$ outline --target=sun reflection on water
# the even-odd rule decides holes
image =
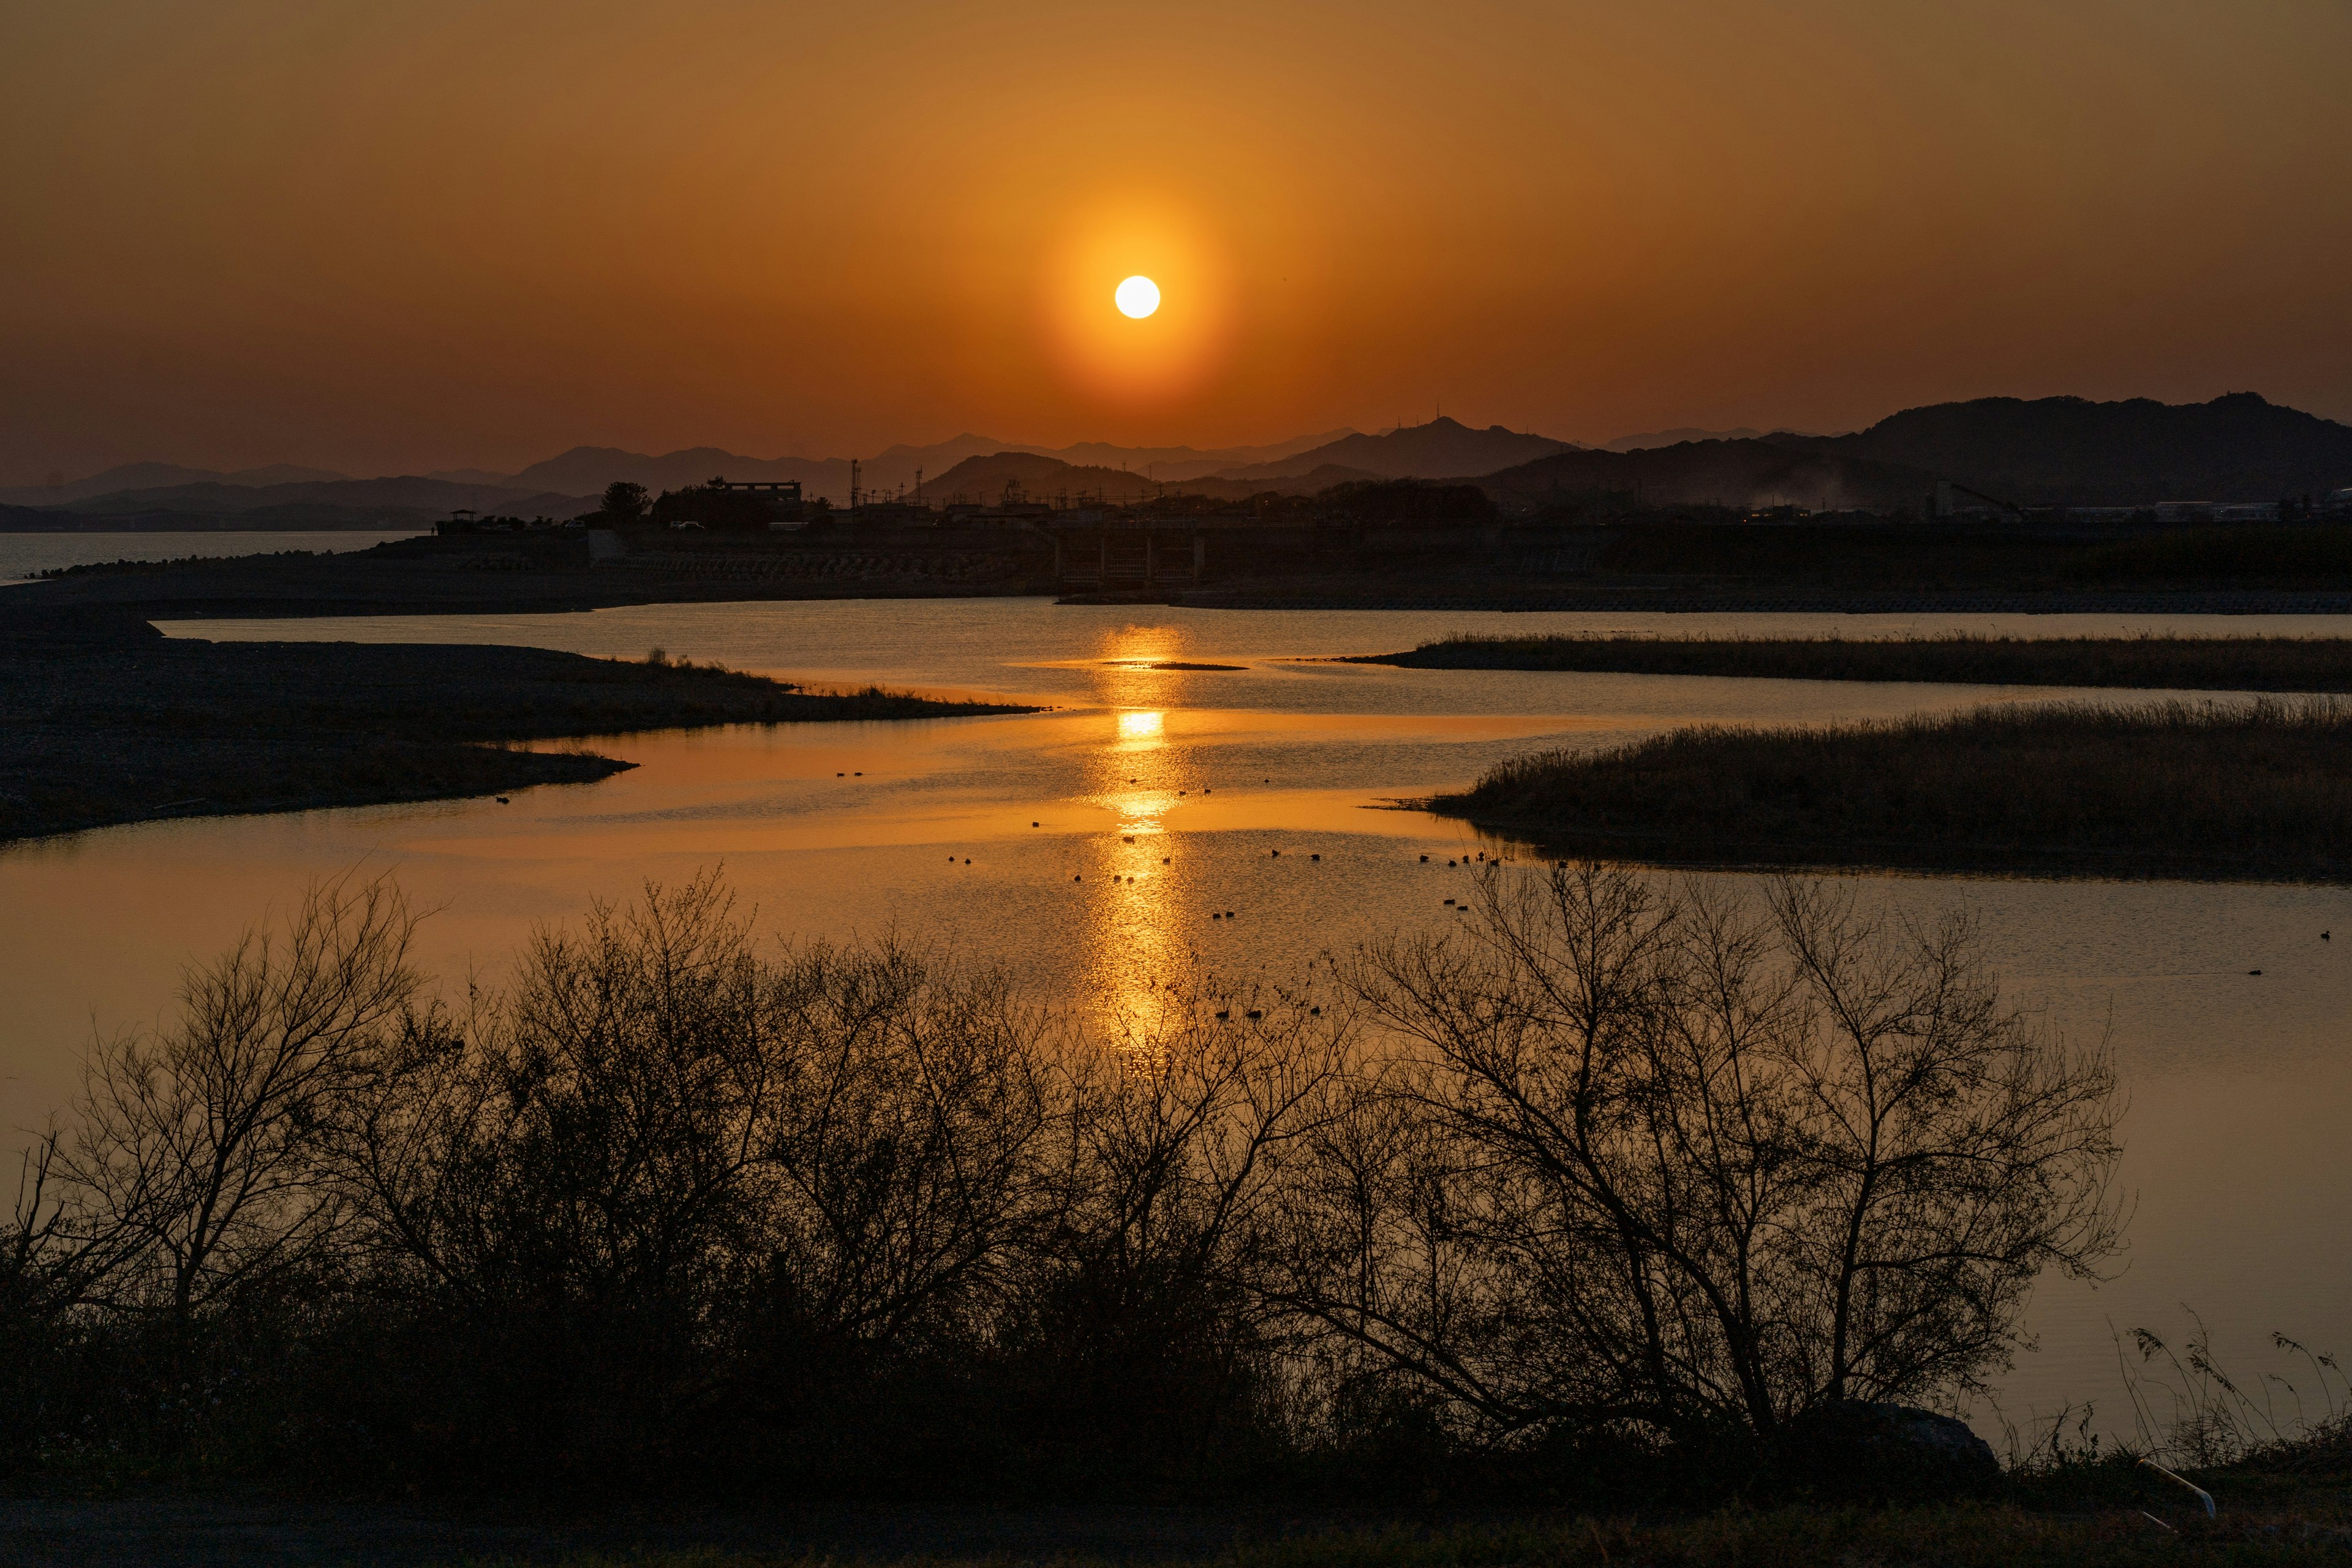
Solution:
[[[1085,930],[1088,1008],[1114,1039],[1149,1035],[1158,1016],[1184,987],[1193,954],[1188,926],[1207,915],[1197,908],[1198,887],[1167,821],[1183,799],[1166,777],[1167,715],[1163,709],[1130,709],[1116,711],[1113,733],[1102,747],[1097,763],[1100,798],[1117,821],[1089,847],[1096,869],[1087,879],[1101,888],[1089,898]]]

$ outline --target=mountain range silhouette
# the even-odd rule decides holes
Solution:
[[[1378,434],[1328,432],[1258,447],[1022,447],[968,433],[929,446],[893,446],[862,468],[868,494],[895,494],[922,476],[924,499],[998,500],[1009,480],[1033,496],[1097,495],[1117,503],[1173,487],[1233,500],[1266,489],[1305,494],[1353,479],[1477,479],[1500,500],[1526,502],[1566,492],[1631,491],[1652,502],[1876,507],[1915,503],[1940,479],[2020,504],[2140,506],[2172,500],[2269,500],[2352,487],[2352,427],[2239,392],[2200,404],[1993,397],[1905,409],[1861,431],[1837,436],[1668,431],[1619,439],[1604,450],[1496,426],[1478,429],[1447,417]],[[753,458],[709,446],[655,455],[582,446],[507,477],[471,469],[363,480],[288,465],[224,474],[157,463],[126,465],[61,486],[0,490],[6,528],[164,526],[173,518],[267,521],[266,526],[401,526],[464,507],[523,515],[573,516],[617,479],[670,490],[712,479],[800,480],[813,494],[847,500],[851,469],[848,458]],[[1631,447],[1684,434],[1705,438]]]

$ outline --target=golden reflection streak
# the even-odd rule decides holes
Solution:
[[[1166,820],[1180,802],[1150,764],[1166,746],[1166,714],[1158,709],[1118,710],[1096,765],[1101,799],[1117,817],[1117,828],[1100,838],[1088,880],[1106,879],[1108,885],[1089,894],[1087,918],[1087,989],[1100,1024],[1123,1048],[1136,1051],[1172,997],[1170,985],[1182,986],[1190,968],[1191,944],[1183,934],[1192,923],[1207,919],[1188,868],[1178,866]]]

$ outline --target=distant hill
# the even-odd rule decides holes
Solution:
[[[1326,464],[1306,474],[1270,479],[1236,479],[1202,477],[1156,480],[1140,472],[1096,465],[1074,465],[1051,457],[1022,451],[1011,451],[967,459],[923,484],[923,500],[937,506],[958,500],[992,504],[1003,499],[1008,480],[1030,501],[1048,501],[1130,503],[1166,493],[1200,495],[1235,503],[1263,493],[1313,494],[1339,484],[1381,479],[1381,475]]]
[[[1241,500],[1265,491],[1294,495],[1313,495],[1341,484],[1384,481],[1389,476],[1327,462],[1304,474],[1270,480],[1226,480],[1206,479],[1187,481],[1184,488],[1228,499]]]
[[[1616,452],[1666,447],[1709,440],[1762,439],[1768,433],[1750,427],[1738,427],[1728,429],[1710,429],[1696,427],[1677,427],[1670,429],[1623,436],[1603,444],[1601,449]]]
[[[1159,494],[1161,487],[1137,472],[1096,465],[1074,465],[1055,458],[1027,452],[1008,451],[966,458],[943,473],[925,479],[922,499],[935,505],[957,501],[994,504],[1005,498],[1008,485],[1031,502],[1100,499],[1109,504],[1129,504]]]
[[[0,489],[0,503],[50,507],[124,491],[207,483],[256,487],[291,483],[340,480],[348,477],[330,470],[283,464],[231,472],[201,469],[158,462],[141,462],[115,467],[87,478],[54,487],[38,486]]]
[[[1479,431],[1443,416],[1427,425],[1402,427],[1382,435],[1353,434],[1284,458],[1222,470],[1217,477],[1234,479],[1269,479],[1297,477],[1328,465],[1383,478],[1475,478],[1559,452],[1578,449],[1574,443],[1491,426]]]
[[[1041,451],[1071,463],[1125,467],[1160,480],[1174,481],[1199,479],[1235,468],[1265,464],[1281,464],[1284,460],[1357,434],[1350,429],[1340,428],[1263,446],[1220,448],[1195,448],[1185,446],[1152,447],[1123,447],[1102,442],[1081,443],[1064,447],[1013,447],[1009,449]]]
[[[2099,403],[2075,397],[1982,399],[1907,409],[1855,434],[1832,437],[1773,437],[1774,442],[1837,457],[1907,465],[2021,504],[2143,505],[2169,500],[2266,500],[2352,486],[2352,427],[2275,405],[2252,393],[2239,393],[2201,404],[2172,405],[2147,399]]]
[[[1907,466],[1806,451],[1770,440],[1704,440],[1624,452],[1586,450],[1560,453],[1484,477],[1479,485],[1500,505],[1539,503],[1549,498],[1611,493],[1637,495],[1645,505],[1714,504],[1737,507],[1798,505],[1814,510],[1916,505],[1932,489],[1935,475]]]

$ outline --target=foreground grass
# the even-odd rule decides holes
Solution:
[[[1876,640],[1622,637],[1554,636],[1512,638],[1464,637],[1426,644],[1408,652],[1360,657],[1348,661],[1426,668],[1611,672],[1780,679],[2329,693],[2352,692],[2352,638],[2232,637],[2040,638],[1969,637]]]
[[[1427,801],[1428,808],[1565,853],[1619,855],[1684,864],[1862,866],[2119,875],[2189,875],[2264,879],[2331,879],[2352,874],[2352,705],[2317,698],[2301,703],[1998,706],[1955,716],[1821,727],[1744,730],[1709,726],[1678,731],[1611,752],[1547,752],[1500,763],[1467,792]]]
[[[582,752],[512,750],[511,742],[716,724],[929,718],[1030,710],[887,692],[814,693],[761,677],[704,665],[609,660],[530,647],[314,643],[222,643],[127,635],[89,641],[0,638],[0,841],[165,816],[223,815],[457,797],[605,777],[631,764]]]

